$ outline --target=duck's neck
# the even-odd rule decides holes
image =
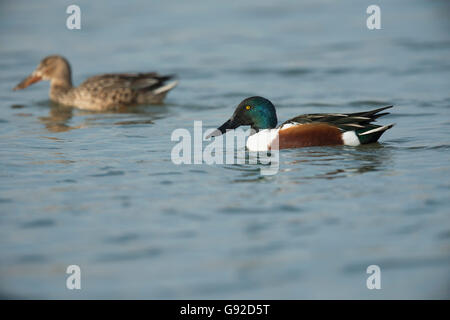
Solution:
[[[276,116],[275,118],[266,118],[258,119],[258,121],[254,123],[251,127],[255,132],[260,132],[258,131],[268,129],[272,129],[276,128],[277,122]]]
[[[52,92],[62,91],[66,91],[70,90],[73,86],[72,85],[71,68],[68,62],[65,63],[60,65],[57,69],[53,75],[50,80],[50,87],[51,87],[50,91]]]
[[[66,70],[68,71],[63,72],[59,75],[57,77],[53,77],[50,82],[51,82],[51,87],[55,87],[56,88],[58,87],[68,89],[72,88],[72,82],[70,70]]]
[[[275,110],[273,106],[269,107],[260,108],[256,109],[258,112],[252,115],[253,125],[252,123],[251,128],[257,132],[261,130],[267,129],[271,129],[276,128],[278,120],[277,121],[277,116]]]
[[[65,95],[73,88],[72,83],[71,77],[70,72],[61,76],[52,78],[50,82],[50,98],[57,101],[61,99],[61,97]]]

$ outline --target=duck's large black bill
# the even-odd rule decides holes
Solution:
[[[234,129],[238,127],[240,125],[231,119],[230,119],[227,121],[214,131],[205,138],[208,139],[212,137],[219,136],[226,133],[226,130],[230,129]]]

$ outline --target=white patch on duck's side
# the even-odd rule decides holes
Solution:
[[[280,129],[276,128],[277,129],[265,129],[258,132],[252,135],[247,139],[246,146],[249,150],[250,151],[268,151],[271,144],[277,137]]]
[[[342,134],[342,139],[344,143],[344,145],[353,146],[359,146],[361,143],[355,132],[356,131],[347,131]]]

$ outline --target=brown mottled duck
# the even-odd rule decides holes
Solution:
[[[61,104],[75,107],[80,109],[97,111],[112,110],[124,107],[145,104],[160,104],[163,100],[169,91],[177,85],[177,81],[165,83],[174,77],[170,75],[160,75],[154,72],[146,73],[119,73],[103,74],[90,77],[77,87],[72,86],[71,69],[70,64],[64,57],[57,55],[52,55],[44,58],[32,73],[15,87],[14,90],[23,89],[34,83],[42,80],[46,80],[50,81],[50,90],[49,95],[51,100]]]

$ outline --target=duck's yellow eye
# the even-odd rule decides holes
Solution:
[[[244,108],[246,108],[246,110],[252,109],[250,108],[252,107],[248,105]]]

